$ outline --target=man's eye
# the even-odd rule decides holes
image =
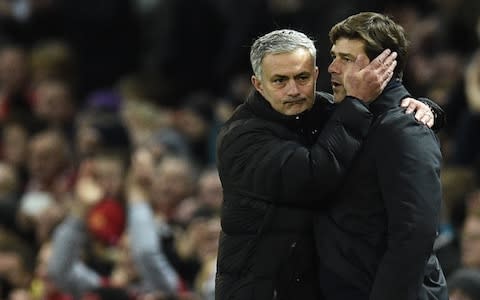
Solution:
[[[278,79],[274,79],[273,82],[276,83],[281,83],[285,80],[282,78],[276,78]]]

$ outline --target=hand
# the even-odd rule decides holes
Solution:
[[[77,181],[74,189],[75,193],[75,197],[73,201],[72,213],[76,214],[80,217],[84,217],[87,212],[96,204],[103,198],[105,193],[101,186],[97,183],[94,177],[93,165],[91,161],[86,161],[81,164]]]
[[[434,115],[432,111],[428,105],[424,104],[424,103],[412,98],[404,98],[401,103],[401,107],[405,107],[407,108],[405,112],[407,114],[411,114],[409,113],[415,112],[415,118],[420,122],[426,125],[430,128],[434,125]]]
[[[358,56],[352,67],[347,69],[345,73],[344,85],[346,90],[347,96],[351,96],[366,102],[370,102],[377,98],[391,79],[397,63],[396,61],[397,53],[386,49],[382,53],[369,63],[368,62],[368,58],[362,54]]]

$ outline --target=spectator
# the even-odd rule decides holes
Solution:
[[[464,269],[460,269],[453,274],[448,278],[449,292],[449,300],[480,300],[480,270],[476,269],[470,269],[466,268]]]
[[[29,144],[28,173],[28,182],[24,193],[21,198],[20,207],[17,216],[20,228],[24,232],[30,232],[34,234],[32,242],[39,244],[47,239],[51,230],[63,218],[65,211],[65,205],[72,187],[73,173],[69,160],[69,146],[63,135],[55,131],[43,131],[33,136]]]

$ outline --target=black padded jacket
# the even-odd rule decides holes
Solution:
[[[257,93],[239,107],[221,129],[217,142],[217,161],[224,194],[221,220],[222,228],[217,265],[216,299],[319,299],[313,235],[313,218],[318,211],[326,206],[342,180],[369,129],[372,117],[368,109],[362,102],[348,97],[334,108],[331,94],[317,93],[314,106],[308,111],[296,116],[285,116],[273,110],[268,102]]]

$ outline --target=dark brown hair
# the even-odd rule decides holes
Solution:
[[[331,43],[334,44],[339,38],[356,39],[364,41],[366,54],[371,61],[384,50],[387,49],[397,52],[397,65],[394,71],[394,78],[402,78],[406,62],[408,43],[403,27],[396,23],[389,17],[380,13],[370,12],[364,12],[353,15],[334,25],[330,31],[329,36]]]

